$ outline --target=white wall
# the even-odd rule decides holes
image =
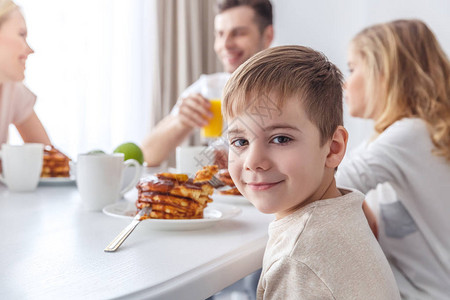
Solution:
[[[316,1],[296,0],[272,0],[274,11],[275,40],[273,45],[298,44],[311,47],[322,52],[341,69],[345,76],[347,76],[346,53],[348,43],[354,35],[365,27],[377,23],[402,18],[418,18],[426,22],[434,32],[447,54],[450,55],[450,0],[433,0],[429,1],[417,0],[323,0]],[[345,125],[350,132],[349,145],[349,151],[371,133],[371,125],[370,121],[353,118],[345,114]]]

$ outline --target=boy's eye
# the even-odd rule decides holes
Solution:
[[[293,140],[292,139],[288,137],[284,136],[279,136],[275,137],[271,140],[276,144],[284,144],[289,142]]]
[[[244,139],[238,139],[231,141],[231,143],[230,144],[235,147],[242,147],[248,145],[248,141]]]

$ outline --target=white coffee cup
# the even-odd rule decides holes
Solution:
[[[176,169],[178,173],[184,173],[190,175],[194,174],[204,166],[212,164],[214,160],[212,156],[210,155],[214,155],[208,149],[208,147],[202,146],[194,146],[190,147],[176,147]]]
[[[79,154],[78,156],[76,177],[77,185],[81,198],[83,208],[87,210],[100,210],[106,205],[114,203],[118,200],[128,191],[136,185],[139,180],[142,171],[141,166],[136,160],[130,159],[124,162],[124,155],[121,153],[113,154]],[[135,173],[132,179],[125,188],[121,189],[121,184],[125,168],[134,167]]]
[[[140,167],[140,171],[135,169],[137,168],[136,167],[130,165],[130,166],[124,169],[121,184],[121,190],[123,190],[128,186],[130,182],[132,182],[134,177],[137,171],[139,173],[139,177],[142,177],[144,172],[144,167],[142,166]]]
[[[43,144],[35,143],[26,143],[22,145],[12,145],[4,144],[2,145],[0,154],[2,161],[2,175],[0,175],[0,181],[6,184],[11,191],[20,192],[27,192],[35,190],[38,184],[42,170],[43,158]]]

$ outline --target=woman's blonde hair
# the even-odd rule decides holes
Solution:
[[[13,1],[9,0],[0,0],[0,27],[7,18],[12,11],[18,8],[18,7]]]
[[[374,110],[376,100],[381,107],[381,114],[375,117],[375,129],[378,133],[382,132],[396,121],[403,118],[414,117],[421,118],[427,123],[431,139],[435,147],[433,153],[444,157],[450,162],[450,63],[432,31],[421,20],[398,20],[392,22],[375,25],[365,29],[355,36],[352,42],[353,50],[361,56],[365,64],[367,98],[371,100],[368,110]]]

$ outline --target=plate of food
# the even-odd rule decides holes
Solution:
[[[235,217],[240,214],[242,210],[235,206],[225,204],[211,203],[203,210],[203,218],[199,219],[147,219],[143,220],[141,226],[143,225],[156,230],[192,230],[208,228],[224,220]],[[120,218],[132,220],[137,212],[136,204],[125,201],[121,201],[110,205],[103,208],[103,213],[110,216]]]
[[[229,173],[228,169],[220,169],[217,174],[216,177],[222,181],[226,185],[219,190],[215,190],[212,196],[212,200],[219,202],[231,204],[240,204],[246,205],[251,204],[239,191],[235,185]]]
[[[42,183],[58,184],[65,183],[71,183],[75,182],[75,176],[72,171],[74,168],[74,164],[69,157],[64,154],[53,146],[49,145],[44,146],[43,163],[40,181],[38,182]]]
[[[104,213],[113,216],[127,218],[132,218],[140,208],[151,206],[152,210],[146,216],[148,219],[147,224],[151,224],[152,228],[156,229],[171,230],[190,230],[210,227],[218,222],[235,216],[241,212],[241,209],[231,205],[210,203],[214,200],[210,197],[215,190],[208,181],[218,172],[218,168],[216,165],[206,166],[196,172],[195,177],[190,177],[186,174],[165,172],[151,175],[140,179],[136,187],[136,191],[126,195],[127,200],[104,208]]]
[[[212,196],[212,199],[216,202],[224,203],[227,204],[246,205],[251,205],[251,204],[244,196],[240,195],[235,195],[219,194],[221,193],[216,191]]]
[[[74,183],[76,180],[74,176],[71,176],[67,177],[41,177],[39,181],[39,183],[58,183],[56,184],[65,183]]]

